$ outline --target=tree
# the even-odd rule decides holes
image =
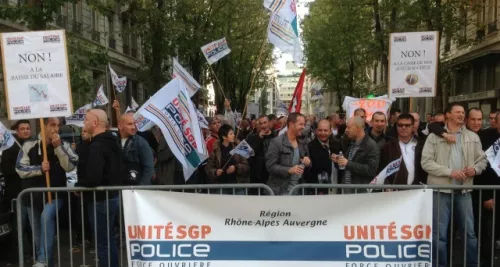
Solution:
[[[374,61],[374,57],[370,50],[372,38],[368,34],[371,30],[371,15],[369,6],[358,1],[348,0],[318,0],[311,4],[310,12],[303,22],[303,35],[308,71],[313,76],[324,82],[324,88],[331,91],[337,91],[339,95],[359,95],[368,90],[368,78],[366,74],[367,66]]]

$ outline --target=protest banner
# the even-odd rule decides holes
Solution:
[[[65,31],[60,29],[52,31],[20,32],[1,33],[1,48],[7,110],[9,120],[34,119],[36,118],[70,116],[72,112],[72,102],[69,72],[67,57]]]
[[[180,77],[172,80],[151,97],[137,112],[138,113],[158,126],[162,132],[172,152],[183,166],[185,180],[187,181],[201,163],[208,157],[203,149],[204,142],[198,120],[198,116],[195,108],[189,96],[186,85]]]
[[[257,118],[259,117],[259,111],[260,107],[259,103],[256,103],[250,102],[246,105],[248,105],[246,114],[246,118],[250,119],[252,114],[253,115]]]
[[[87,104],[77,109],[77,110],[72,116],[64,118],[66,119],[66,124],[69,125],[74,125],[78,127],[82,127],[84,126],[84,122],[85,116],[88,110],[92,109],[92,105],[91,104]]]
[[[485,152],[486,157],[492,169],[494,170],[498,177],[500,177],[500,152],[499,154],[500,147],[500,139],[497,139],[492,146],[488,148]]]
[[[191,194],[161,191],[123,190],[124,217],[125,221],[128,266],[170,267],[179,266],[244,267],[254,266],[269,267],[330,266],[334,267],[375,266],[393,267],[408,266],[431,266],[432,228],[432,190],[413,190],[401,192],[343,195],[303,196],[280,196],[273,197]]]
[[[172,65],[173,71],[172,78],[180,77],[183,79],[187,86],[190,97],[192,97],[201,87],[201,86],[180,64],[175,57],[172,59],[173,63]]]
[[[110,63],[109,65],[108,64],[111,77],[112,82],[115,87],[116,90],[121,93],[122,92],[126,89],[127,83],[127,77],[122,77],[120,78],[112,68]],[[114,91],[113,92],[116,100],[116,95]]]
[[[103,85],[101,85],[98,90],[97,95],[92,104],[93,107],[96,107],[105,105],[109,103],[109,101],[104,92]]]
[[[10,130],[8,129],[0,122],[0,151],[3,151],[8,149],[17,141]],[[22,147],[18,142],[18,146],[19,145],[21,149]]]
[[[388,98],[387,96],[383,96],[369,99],[361,98],[355,98],[346,96],[342,105],[343,109],[347,111],[346,114],[347,118],[353,117],[355,109],[362,108],[366,111],[366,120],[371,122],[372,114],[379,111],[382,112],[387,116],[393,100]]]
[[[438,32],[408,32],[404,33],[391,33],[390,38],[389,75],[388,92],[389,96],[398,98],[407,97],[434,97],[436,93],[438,61],[438,51],[439,37]]]
[[[9,120],[33,119],[38,118],[40,122],[43,160],[47,162],[47,155],[45,126],[42,118],[51,117],[71,116],[72,110],[72,100],[67,52],[65,30],[53,30],[51,31],[17,32],[0,33],[3,69],[7,111]],[[46,182],[47,187],[50,187],[50,177],[49,172],[45,172]],[[48,200],[51,204],[51,194],[48,192]]]
[[[231,51],[229,47],[225,38],[224,38],[217,40],[210,43],[201,47],[201,49],[209,65],[211,65],[230,53]]]

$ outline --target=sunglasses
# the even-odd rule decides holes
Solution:
[[[409,128],[413,126],[412,124],[397,124],[397,127],[402,128]]]

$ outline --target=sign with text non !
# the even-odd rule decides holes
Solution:
[[[53,31],[19,32],[0,33],[2,55],[2,59],[7,105],[7,109],[9,120],[30,119],[48,117],[64,117],[72,115],[72,102],[66,45],[65,30],[55,30]]]
[[[390,46],[389,75],[388,93],[390,97],[402,98],[405,97],[431,97],[435,96],[437,79],[438,55],[438,49],[439,37],[438,32],[409,32],[405,33],[391,33],[389,42]]]

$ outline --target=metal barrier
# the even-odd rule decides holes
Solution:
[[[290,190],[290,195],[316,195],[339,194],[352,194],[416,189],[433,190],[433,243],[432,248],[433,266],[500,266],[500,260],[495,256],[500,256],[500,224],[496,225],[496,217],[500,209],[500,203],[496,203],[496,190],[500,190],[500,186],[474,186],[452,185],[447,186],[435,185],[378,185],[306,184],[299,184]]]
[[[91,262],[95,262],[95,266],[127,266],[126,262],[125,243],[123,223],[123,217],[121,197],[121,190],[146,190],[173,191],[189,193],[219,194],[232,195],[274,195],[272,190],[265,184],[214,184],[212,185],[163,185],[84,188],[69,187],[59,188],[33,188],[22,191],[17,198],[16,208],[19,249],[19,267],[32,266],[25,262],[25,256],[23,246],[24,238],[23,223],[23,213],[27,212],[33,239],[31,243],[32,253],[29,257],[34,258],[33,263],[42,262],[51,267],[56,263],[58,267],[75,266],[88,267]],[[52,197],[52,203],[44,205],[47,201],[48,191]],[[77,209],[76,213],[71,207],[76,204]],[[60,209],[66,204],[68,209]],[[69,251],[62,250],[68,247]],[[58,258],[54,259],[54,253]],[[88,234],[89,230],[93,234]],[[115,245],[118,240],[119,244]]]

